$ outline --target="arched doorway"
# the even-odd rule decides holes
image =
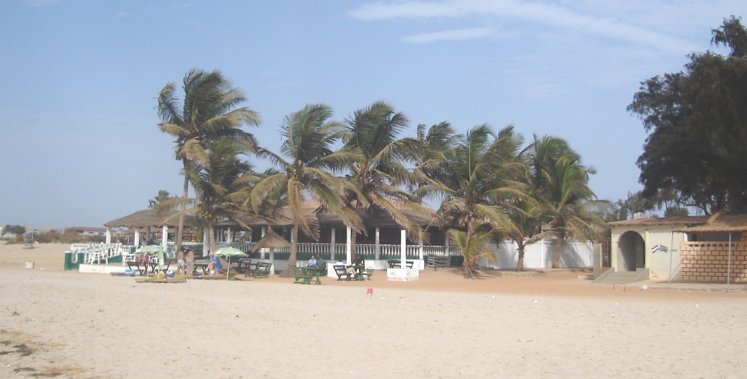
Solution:
[[[645,268],[645,243],[640,234],[634,231],[628,231],[621,235],[618,242],[619,252],[619,258],[618,269],[623,269],[629,271],[634,271],[638,268]]]

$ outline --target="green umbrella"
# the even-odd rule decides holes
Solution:
[[[216,256],[223,256],[228,259],[227,276],[227,280],[230,272],[230,267],[231,257],[248,257],[248,255],[241,250],[233,247],[225,247],[218,249],[215,253]]]

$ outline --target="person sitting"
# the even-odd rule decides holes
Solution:
[[[312,268],[318,268],[318,260],[316,254],[315,254],[311,256],[307,263],[307,267]]]
[[[220,273],[223,267],[222,260],[217,255],[213,255],[211,259],[211,261],[207,268],[207,270],[210,275],[214,275]]]

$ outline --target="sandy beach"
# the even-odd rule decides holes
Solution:
[[[747,341],[747,295],[742,291],[723,292],[695,290],[626,288],[595,284],[577,277],[583,272],[567,271],[508,277],[489,272],[477,280],[464,280],[459,273],[446,270],[422,272],[420,280],[406,283],[388,282],[382,273],[375,273],[371,281],[345,283],[325,278],[322,286],[293,285],[291,279],[275,278],[243,281],[195,280],[180,284],[136,283],[133,278],[62,271],[64,245],[50,244],[23,250],[20,245],[0,245],[0,377],[129,378],[133,377],[274,378],[355,376],[360,377],[413,378],[544,377],[747,378],[747,359],[740,349]],[[35,269],[24,269],[24,261],[34,261]],[[373,288],[373,296],[366,296],[366,288]]]

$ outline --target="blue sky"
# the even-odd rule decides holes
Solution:
[[[180,194],[180,164],[172,158],[173,141],[157,129],[156,95],[167,82],[179,82],[190,68],[219,69],[250,99],[246,105],[262,114],[263,124],[252,129],[262,145],[278,151],[282,117],[310,103],[327,103],[340,120],[377,100],[385,100],[408,116],[412,125],[405,135],[414,135],[415,125],[448,121],[460,132],[486,122],[497,130],[511,123],[528,142],[534,134],[564,137],[597,172],[590,184],[600,199],[618,200],[639,189],[637,160],[646,136],[639,120],[625,110],[641,81],[658,74],[681,70],[690,52],[710,50],[710,30],[720,25],[725,17],[747,15],[747,1],[529,1],[509,0],[417,1],[175,1],[11,0],[0,2],[0,135],[3,178],[0,188],[0,222],[41,227],[97,226],[145,207],[160,189]]]

